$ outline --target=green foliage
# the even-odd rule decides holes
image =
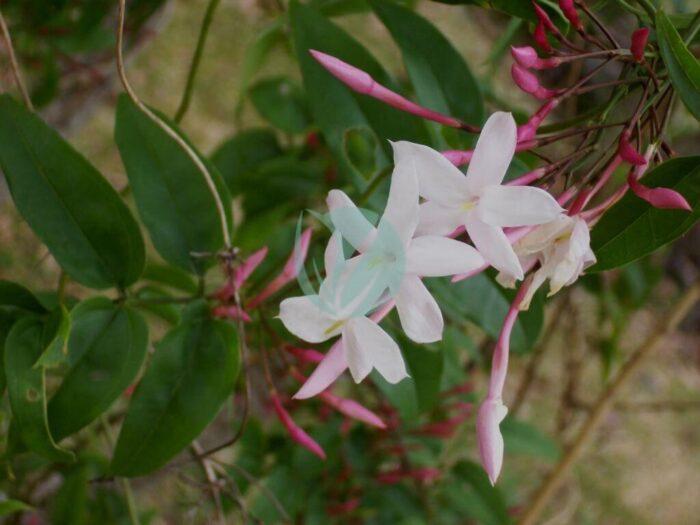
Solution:
[[[217,211],[216,200],[204,177],[186,151],[156,123],[136,106],[125,94],[118,101],[115,130],[115,137],[134,195],[141,219],[149,232],[155,248],[167,262],[191,272],[202,274],[211,258],[196,257],[202,253],[215,253],[224,246],[221,219]],[[230,196],[220,175],[214,166],[205,159],[201,158],[210,173],[225,209],[227,224],[231,224]],[[174,124],[166,123],[169,127],[179,133]]]
[[[79,304],[71,313],[73,327],[68,342],[68,364],[66,373],[60,386],[49,402],[48,409],[49,426],[56,441],[76,432],[91,422],[108,409],[111,405],[134,380],[144,360],[148,341],[148,329],[142,317],[131,308],[117,305],[104,297],[94,297]]]
[[[669,76],[680,97],[690,112],[694,115],[696,119],[700,120],[700,61],[693,55],[664,11],[658,10],[656,17],[656,25],[659,44],[662,57],[668,69]]]
[[[128,209],[114,190],[92,165],[45,123],[6,94],[0,96],[0,162],[18,210],[49,249],[62,268],[76,281],[93,288],[126,287],[140,277],[145,262],[143,241],[137,224]]]
[[[303,90],[288,78],[278,77],[259,81],[249,88],[249,96],[258,113],[271,124],[282,131],[290,134],[301,133],[310,127],[311,121]]]
[[[170,331],[157,346],[155,354],[144,376],[135,390],[117,442],[110,470],[113,474],[132,477],[146,474],[162,466],[197,437],[216,415],[226,398],[231,394],[240,366],[240,357],[236,332],[230,324],[210,319],[206,303],[196,302],[189,306],[180,325]]]
[[[40,314],[46,312],[45,308],[31,292],[23,286],[13,282],[4,280],[0,280],[0,306],[17,308],[26,311]]]
[[[598,261],[589,271],[603,271],[622,266],[653,252],[684,234],[700,219],[700,156],[671,159],[653,169],[640,181],[650,187],[664,187],[674,189],[683,195],[694,211],[670,210],[658,209],[629,192],[605,214],[592,231],[591,244]]]

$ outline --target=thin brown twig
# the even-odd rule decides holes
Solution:
[[[625,363],[614,378],[596,400],[589,414],[572,443],[559,462],[542,483],[536,492],[530,504],[525,510],[518,522],[519,525],[533,525],[537,523],[541,514],[575,463],[581,456],[586,446],[614,406],[614,400],[622,388],[638,369],[646,356],[656,349],[667,335],[673,332],[700,298],[700,281],[696,281],[691,287],[687,288],[666,317],[659,324],[656,330],[641,347],[637,349]]]
[[[18,89],[27,108],[34,112],[34,107],[23,79],[20,68],[14,49],[10,32],[1,10],[0,11],[0,30],[2,33],[2,37],[7,47],[11,70]]]

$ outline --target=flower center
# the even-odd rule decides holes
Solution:
[[[460,209],[463,211],[470,211],[475,208],[478,202],[478,198],[473,198],[463,203]]]
[[[324,332],[325,336],[330,334],[342,326],[346,321],[345,319],[341,319],[336,321],[329,326]]]

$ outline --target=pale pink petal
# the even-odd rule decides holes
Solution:
[[[429,343],[441,340],[444,323],[439,306],[418,276],[409,274],[404,277],[396,298],[396,306],[403,330],[410,339],[418,343]]]
[[[279,317],[288,331],[303,340],[312,343],[322,342],[340,333],[342,328],[334,317],[333,317],[321,307],[321,302],[318,296],[303,296],[285,299],[280,305],[280,312]]]
[[[374,367],[389,383],[397,383],[408,376],[399,347],[379,325],[365,317],[356,317],[351,319],[346,323],[346,327],[343,331],[343,340],[346,347],[346,359],[354,380],[358,383],[362,381]]]
[[[500,399],[486,399],[482,404],[479,410],[477,418],[477,434],[481,463],[487,474],[492,485],[497,481],[503,464],[504,447],[504,443],[500,428],[500,424],[507,414],[507,409],[503,404]]]
[[[395,162],[408,169],[412,168],[417,177],[420,195],[426,199],[447,206],[459,206],[467,199],[465,175],[440,153],[426,146],[404,141],[394,143],[395,155]]]
[[[393,143],[394,157],[395,166],[393,171],[388,199],[379,227],[388,222],[403,244],[407,243],[413,235],[419,219],[419,212],[418,181],[415,164],[412,159],[412,155],[406,141]],[[409,149],[408,154],[405,150]]]
[[[494,267],[499,270],[514,277],[518,280],[522,280],[524,276],[523,271],[517,256],[502,229],[483,222],[475,217],[470,217],[465,226],[470,237],[476,248],[485,260]]]
[[[423,277],[437,277],[469,272],[481,267],[485,262],[482,256],[471,246],[463,242],[448,238],[434,235],[427,235],[414,238],[407,249],[406,258],[406,272],[410,274],[416,274]]]
[[[359,403],[351,399],[348,399],[337,396],[327,391],[320,393],[320,399],[341,413],[348,417],[382,429],[386,428],[386,425],[379,416]]]
[[[542,189],[526,186],[491,186],[485,189],[478,203],[476,211],[480,220],[493,226],[508,227],[536,225],[545,223],[554,219],[564,211],[563,209],[549,193]]]
[[[495,112],[487,121],[480,135],[467,171],[467,185],[471,194],[479,194],[486,186],[499,185],[502,181],[515,152],[517,140],[517,128],[511,113]]]
[[[317,395],[327,389],[348,367],[345,355],[343,340],[342,338],[335,342],[321,362],[294,396],[294,399],[306,399]]]
[[[336,268],[339,263],[342,264],[345,260],[343,250],[341,232],[335,231],[331,236],[324,252],[324,265],[327,276],[333,275]]]
[[[429,234],[440,235],[447,235],[463,224],[465,214],[459,207],[447,207],[432,201],[427,201],[420,204],[419,213],[419,223],[415,233],[417,235],[425,235]]]

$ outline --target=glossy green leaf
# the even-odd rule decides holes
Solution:
[[[47,330],[50,330],[54,335],[44,351],[34,365],[34,368],[44,367],[45,368],[54,368],[62,364],[67,358],[67,343],[71,328],[71,318],[69,313],[65,306],[59,305],[52,313],[47,322]]]
[[[5,342],[10,331],[17,320],[18,317],[15,313],[0,309],[0,397],[4,393],[6,385],[5,362],[4,356],[5,352]]]
[[[441,387],[444,365],[444,356],[440,345],[418,345],[412,342],[405,337],[401,337],[398,341],[414,386],[418,409],[422,411],[427,411],[433,408],[437,402]]]
[[[124,287],[134,282],[141,274],[145,260],[143,239],[137,224],[126,206],[116,192],[89,162],[53,130],[35,115],[5,94],[0,96],[0,166],[5,175],[16,206],[26,221],[46,245],[62,268],[76,281],[93,288]]]
[[[387,140],[406,140],[426,144],[431,143],[426,125],[419,119],[399,111],[369,97],[355,93],[330,74],[310,55],[309,50],[314,49],[327,53],[369,73],[376,81],[394,90],[398,89],[382,67],[363,46],[317,11],[294,0],[290,9],[290,18],[293,37],[308,99],[314,118],[339,161],[346,175],[350,176],[358,188],[364,188],[367,182],[356,176],[343,154],[343,143],[346,129],[370,127],[380,140],[383,154],[379,168],[389,164],[392,155]]]
[[[191,275],[177,267],[163,264],[147,263],[142,278],[171,288],[183,291],[190,294],[195,294],[198,288],[197,284],[194,280]]]
[[[0,280],[0,306],[5,307],[12,307],[40,314],[46,312],[46,310],[36,297],[25,287],[13,282],[4,280]]]
[[[18,500],[8,499],[0,502],[0,517],[3,517],[11,515],[17,512],[27,511],[32,510],[31,506],[25,503]]]
[[[221,219],[217,210],[216,200],[203,175],[184,149],[160,127],[137,107],[126,95],[121,95],[117,108],[115,137],[133,192],[139,213],[159,254],[168,262],[191,272],[202,273],[212,260],[193,257],[195,253],[214,253],[223,248],[224,242]],[[210,162],[202,158],[210,173],[225,209],[227,225],[231,225],[230,195],[218,171]],[[179,134],[178,128],[173,124],[167,124]]]
[[[273,126],[287,133],[292,134],[302,133],[310,127],[311,119],[305,97],[302,89],[288,78],[278,77],[259,81],[249,88],[249,96],[258,113]]]
[[[653,169],[641,179],[642,183],[650,187],[664,187],[674,189],[684,196],[693,209],[692,212],[677,210],[665,210],[655,208],[635,195],[629,192],[605,214],[592,230],[591,245],[597,257],[597,262],[589,271],[602,271],[622,266],[651,253],[681,236],[693,226],[700,218],[700,156],[673,158]]]
[[[347,129],[344,134],[343,141],[343,148],[345,157],[354,170],[364,179],[370,181],[377,171],[378,162],[376,161],[382,156],[381,147],[376,136],[370,128],[366,127],[353,128]]]
[[[47,421],[45,379],[45,367],[34,368],[34,365],[46,348],[47,337],[46,328],[40,319],[31,317],[18,321],[11,330],[5,344],[5,367],[7,375],[7,386],[13,415],[12,426],[16,435],[26,448],[52,461],[65,462],[74,460],[74,454],[58,447],[50,433]]]
[[[94,420],[107,409],[135,379],[145,357],[148,341],[148,329],[142,317],[131,308],[115,305],[111,300],[96,296],[81,303],[71,313],[72,329],[68,344],[68,370],[60,386],[48,403],[48,419],[53,436],[57,441],[76,432]]]
[[[696,119],[700,120],[700,61],[693,55],[668,17],[663,11],[659,10],[656,16],[656,26],[659,45],[662,57],[668,71],[671,82],[689,111],[694,115]]]
[[[169,332],[157,346],[156,352],[143,378],[135,390],[117,442],[110,470],[114,475],[133,476],[144,475],[162,466],[200,434],[216,415],[224,401],[232,392],[239,369],[240,358],[236,333],[231,324],[210,319],[207,303],[199,302],[188,307],[181,324]]]
[[[456,477],[470,488],[462,493],[462,502],[468,515],[478,523],[486,525],[503,525],[511,523],[505,500],[500,490],[496,487],[492,486],[486,474],[481,466],[470,461],[461,461],[454,467],[453,472]]]
[[[453,284],[444,279],[430,280],[430,289],[434,291],[445,316],[454,322],[470,321],[474,323],[495,340],[500,331],[506,314],[513,297],[512,291],[504,289],[486,274],[482,273],[465,280]],[[527,311],[520,313],[513,328],[511,339],[511,352],[522,353],[529,351],[538,339],[543,325],[543,305],[540,295],[536,295]]]
[[[421,16],[408,9],[388,0],[371,0],[372,8],[389,31],[401,50],[402,57],[419,102],[430,109],[458,118],[463,121],[475,125],[480,125],[484,116],[484,108],[481,93],[477,82],[463,58],[437,28]],[[460,142],[468,145],[468,138]]]
[[[180,313],[181,309],[181,305],[170,303],[166,301],[173,296],[168,291],[156,286],[148,285],[136,290],[135,297],[141,301],[136,305],[140,310],[148,312],[160,318],[171,325],[175,325],[179,324],[181,317]]]

